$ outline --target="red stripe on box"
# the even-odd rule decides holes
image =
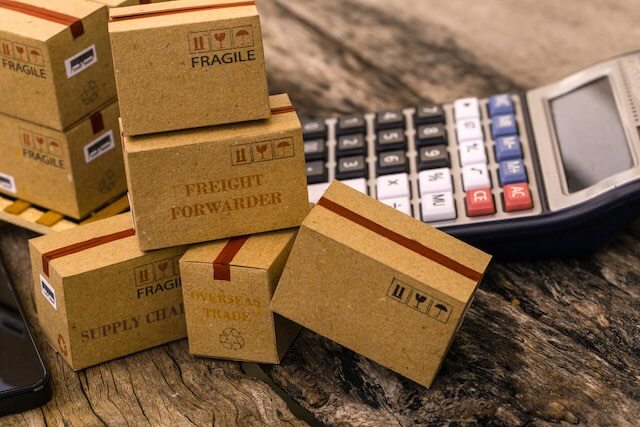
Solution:
[[[230,264],[236,255],[248,239],[248,236],[241,236],[230,239],[216,258],[213,263],[213,270],[214,280],[230,281]]]
[[[81,19],[55,11],[44,8],[23,3],[13,0],[0,0],[0,8],[11,10],[32,16],[49,21],[69,26],[71,30],[74,39],[84,34],[84,27]]]
[[[109,20],[112,22],[143,18],[155,17],[173,14],[219,9],[235,7],[250,6],[254,6],[256,1],[242,1],[240,2],[234,2],[210,5],[192,6],[177,8],[173,8],[154,11],[139,11],[117,16],[111,16]]]

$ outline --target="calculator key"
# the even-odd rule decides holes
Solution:
[[[494,95],[489,97],[488,101],[488,105],[489,115],[492,117],[499,115],[510,114],[514,114],[514,107],[512,97],[510,94],[500,94],[498,95]]]
[[[525,165],[521,159],[514,160],[510,160],[504,161],[499,163],[499,175],[501,186],[508,184],[523,182],[527,182],[527,175]]]
[[[306,168],[307,184],[313,184],[327,181],[327,169],[323,160],[318,160],[316,161],[311,161],[306,163]]]
[[[402,149],[406,149],[406,142],[405,138],[404,129],[398,128],[394,129],[383,130],[377,133],[377,150],[380,151]]]
[[[486,164],[473,164],[473,165],[462,166],[462,174],[464,190],[466,192],[471,190],[491,187],[491,182]]]
[[[445,144],[447,143],[446,131],[443,125],[439,124],[433,124],[429,125],[422,125],[418,127],[417,132],[417,145],[420,146],[430,145]]]
[[[366,122],[364,118],[361,114],[354,114],[356,115],[341,116],[338,120],[336,131],[338,135],[351,134],[360,133],[364,133],[366,129]]]
[[[504,193],[504,210],[508,212],[512,212],[531,209],[533,207],[533,203],[530,190],[527,183],[518,183],[516,184],[511,184],[505,185],[503,189]]]
[[[506,115],[502,115],[496,116],[492,118],[492,135],[494,139],[502,136],[515,135],[518,133],[516,120],[514,115],[508,114]]]
[[[506,160],[518,159],[523,157],[522,152],[521,144],[518,135],[509,135],[511,136],[500,137],[495,140],[495,147],[496,159],[500,162]]]
[[[354,156],[339,158],[337,161],[337,165],[336,176],[339,180],[355,178],[367,177],[368,174],[367,167],[364,156],[358,155],[359,156]]]
[[[398,110],[393,110],[389,111],[379,112],[376,115],[375,124],[377,130],[393,128],[404,127],[404,116],[402,111]]]
[[[467,216],[471,217],[495,214],[496,210],[492,193],[490,188],[486,188],[482,189],[477,189],[466,192],[466,204]]]
[[[366,142],[363,134],[355,134],[353,135],[344,135],[338,137],[337,146],[336,150],[338,156],[348,154],[366,154]]]
[[[425,222],[433,222],[456,219],[456,211],[452,193],[450,192],[443,192],[439,193],[432,193],[421,195],[421,208],[422,220]]]
[[[459,142],[463,142],[468,140],[472,140],[483,139],[482,125],[479,119],[464,119],[457,122],[456,125],[456,131],[457,137]]]
[[[454,101],[454,114],[456,122],[465,119],[476,119],[480,118],[480,114],[479,103],[477,98],[465,98]]]
[[[400,173],[398,174],[388,175],[376,178],[377,194],[377,199],[381,200],[400,197],[409,197],[410,193],[408,175],[405,173]]]
[[[326,137],[327,131],[325,122],[321,119],[302,119],[302,127],[303,135],[304,139],[322,137]]]
[[[449,154],[445,145],[437,145],[433,146],[420,147],[419,151],[418,168],[420,170],[449,167]]]
[[[473,141],[468,141],[460,143],[459,146],[460,161],[463,166],[475,164],[480,163],[487,163],[487,158],[484,144],[482,140],[477,140]]]
[[[401,150],[394,151],[378,153],[377,175],[385,175],[395,173],[408,172],[408,160],[405,151]]]
[[[453,190],[450,168],[440,168],[420,172],[418,175],[419,190],[421,195],[432,193],[452,192]]]
[[[364,178],[354,178],[356,179],[343,180],[342,183],[364,194],[368,194],[366,179]]]
[[[309,203],[316,203],[322,197],[324,193],[329,187],[330,183],[326,182],[327,183],[321,183],[308,185],[307,190],[308,188]]]
[[[401,197],[397,198],[393,198],[380,200],[384,204],[393,208],[407,215],[411,216],[411,206],[410,201],[408,197]]]
[[[325,159],[327,154],[326,143],[324,139],[314,139],[312,140],[304,141],[304,152],[306,160],[316,160]]]
[[[424,124],[443,123],[445,122],[445,115],[443,109],[438,105],[420,105],[416,107],[415,119],[415,123],[418,125]]]

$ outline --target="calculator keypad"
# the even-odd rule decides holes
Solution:
[[[422,105],[410,110],[392,110],[363,115],[351,115],[327,120],[324,132],[319,138],[322,126],[315,124],[304,132],[309,188],[309,200],[316,203],[332,179],[337,179],[363,193],[367,194],[404,213],[438,226],[442,226],[507,219],[514,216],[536,215],[542,212],[534,168],[520,99],[512,95],[502,94],[483,100],[467,97],[442,106]]]

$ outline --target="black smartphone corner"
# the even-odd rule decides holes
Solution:
[[[52,393],[49,373],[42,360],[26,321],[23,310],[4,264],[0,258],[0,416],[24,411],[38,407],[45,404],[51,399]]]

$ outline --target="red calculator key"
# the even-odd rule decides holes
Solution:
[[[490,189],[488,188],[481,189],[469,190],[466,194],[466,199],[467,215],[471,217],[494,214],[496,210],[493,197]]]
[[[533,208],[533,203],[530,190],[527,183],[516,183],[503,186],[504,196],[504,207],[505,211],[510,212],[526,210]]]

